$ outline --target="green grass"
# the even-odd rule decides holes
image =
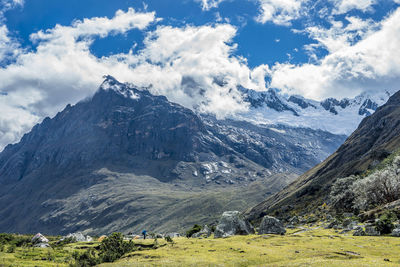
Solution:
[[[168,244],[156,250],[135,251],[127,255],[116,263],[100,265],[104,266],[224,266],[400,266],[400,238],[384,237],[357,237],[340,235],[330,230],[318,229],[301,232],[290,231],[286,236],[265,235],[261,236],[254,235],[248,236],[239,236],[223,239],[194,239],[180,238],[174,240],[175,244]],[[165,244],[164,240],[161,244]]]
[[[201,239],[176,238],[173,243],[169,243],[162,239],[158,239],[158,249],[148,249],[154,244],[154,240],[136,240],[137,250],[127,254],[117,262],[99,265],[104,267],[115,266],[344,266],[348,267],[355,266],[400,266],[400,238],[388,237],[354,237],[350,235],[341,235],[332,230],[318,228],[289,230],[285,236],[263,235],[238,236],[222,239]],[[14,253],[0,252],[0,266],[66,266],[74,262],[71,254],[75,251],[82,252],[91,247],[98,247],[98,242],[84,242],[80,243],[69,244],[57,249],[47,248],[43,249],[39,248],[17,247]]]

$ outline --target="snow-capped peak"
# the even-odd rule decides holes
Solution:
[[[125,83],[121,83],[114,78],[113,76],[107,75],[103,77],[106,79],[103,82],[100,87],[101,90],[112,90],[125,97],[128,98],[135,100],[139,99],[140,97],[139,95],[132,87]]]
[[[314,100],[307,99],[298,95],[284,96],[277,91],[272,89],[264,92],[259,92],[249,89],[239,88],[243,95],[244,100],[250,104],[250,111],[237,115],[234,119],[246,120],[256,124],[281,124],[298,127],[305,127],[327,131],[336,134],[344,134],[349,135],[354,131],[363,118],[372,114],[377,108],[385,103],[394,92],[380,92],[376,94],[366,93],[361,94],[352,99],[346,98],[339,100],[333,98],[329,98],[319,102]]]

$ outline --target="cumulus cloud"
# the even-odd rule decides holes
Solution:
[[[353,22],[344,28],[333,26],[341,29],[345,32],[345,36],[337,45],[333,41],[336,35],[328,30],[326,35],[320,36],[324,29],[310,31],[311,36],[317,36],[323,46],[327,47],[330,53],[315,64],[308,63],[299,65],[287,64],[276,64],[271,69],[271,81],[270,86],[280,88],[286,92],[299,94],[315,99],[320,99],[333,96],[352,97],[361,92],[368,91],[372,92],[392,88],[399,89],[400,65],[400,25],[400,8],[377,25],[368,21],[361,23],[349,18]],[[352,42],[351,30],[361,31],[359,42]]]
[[[260,7],[260,13],[256,20],[261,23],[271,22],[278,25],[287,25],[285,26],[291,25],[291,21],[297,19],[301,16],[303,6],[308,0],[258,0]]]
[[[2,109],[0,116],[0,149],[8,143],[17,141],[21,134],[25,132],[44,117],[53,115],[68,103],[74,103],[91,94],[102,80],[101,76],[110,72],[118,72],[121,68],[114,59],[99,59],[92,55],[89,48],[93,41],[92,37],[97,36],[105,37],[109,34],[125,32],[135,28],[142,29],[155,20],[155,13],[137,13],[132,8],[126,12],[118,11],[113,19],[103,18],[96,18],[73,22],[73,26],[65,27],[58,25],[53,29],[43,32],[41,31],[31,36],[32,40],[36,41],[38,45],[36,51],[26,51],[18,50],[19,45],[11,38],[5,25],[0,27],[1,40],[0,45],[0,62],[5,60],[11,52],[17,49],[18,53],[14,53],[14,62],[0,68],[0,101]]]
[[[91,95],[97,90],[104,74],[109,74],[124,82],[128,82],[141,86],[151,86],[152,93],[166,95],[170,100],[201,112],[209,112],[221,117],[247,109],[237,89],[237,85],[265,91],[265,74],[268,70],[268,66],[261,66],[250,70],[244,58],[233,56],[236,46],[232,41],[236,33],[236,28],[228,24],[197,26],[186,26],[182,28],[167,26],[159,26],[153,31],[147,33],[142,51],[124,53],[98,58],[91,53],[90,47],[96,37],[106,37],[106,35],[124,33],[132,28],[143,29],[151,23],[157,21],[154,13],[138,13],[131,9],[126,12],[118,11],[113,19],[103,18],[95,18],[76,21],[70,26],[56,25],[54,28],[32,34],[31,38],[37,45],[36,51],[25,51],[16,57],[16,61],[0,69],[0,100],[6,111],[0,114],[0,128],[8,134],[0,134],[0,147],[18,140],[24,132],[46,116],[52,116],[67,104],[76,102]],[[20,120],[14,120],[17,115]],[[12,112],[15,116],[8,116]]]
[[[195,0],[195,1],[200,3],[202,7],[203,10],[209,10],[213,8],[217,8],[221,2],[226,1],[224,0]]]
[[[332,1],[334,5],[333,14],[344,14],[354,9],[360,10],[364,12],[372,10],[372,6],[377,3],[377,0],[334,0]]]

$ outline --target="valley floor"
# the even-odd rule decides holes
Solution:
[[[102,264],[103,267],[110,266],[400,266],[400,238],[390,237],[353,237],[350,232],[347,236],[339,234],[332,230],[327,230],[320,228],[290,230],[285,236],[263,235],[238,236],[222,239],[199,239],[175,238],[171,244],[162,239],[157,239],[158,249],[138,250],[126,255],[115,263]],[[83,251],[91,246],[96,246],[97,242],[92,243],[77,243],[68,245],[61,249],[18,248],[12,253],[0,252],[0,266],[68,266],[72,259],[69,255],[75,250]],[[155,241],[151,239],[134,241],[143,245],[152,245]]]

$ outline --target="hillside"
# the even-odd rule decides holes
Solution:
[[[400,92],[398,92],[390,98],[386,104],[378,108],[375,113],[363,120],[356,131],[351,135],[339,149],[323,162],[305,173],[283,190],[262,202],[245,213],[253,220],[257,220],[265,214],[272,213],[279,215],[289,211],[305,211],[310,210],[318,204],[324,203],[327,199],[330,187],[337,178],[344,177],[354,174],[360,174],[371,168],[384,159],[393,152],[400,147]]]
[[[344,136],[331,134],[323,131],[283,126],[263,126],[232,120],[218,120],[210,116],[199,115],[188,109],[169,101],[166,97],[153,95],[145,89],[121,83],[109,75],[94,96],[73,106],[69,105],[52,119],[46,118],[42,123],[37,125],[16,144],[7,146],[0,155],[0,207],[0,232],[19,232],[32,233],[40,231],[49,234],[59,234],[77,231],[96,233],[139,230],[145,227],[160,231],[177,231],[196,223],[213,223],[222,211],[234,209],[243,210],[261,201],[267,196],[278,191],[307,169],[323,160],[343,142]]]

